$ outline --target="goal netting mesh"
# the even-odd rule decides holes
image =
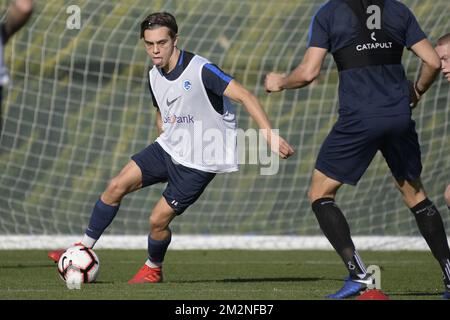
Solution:
[[[146,146],[156,138],[155,113],[148,89],[146,74],[150,61],[139,38],[139,22],[152,11],[170,11],[176,16],[180,29],[179,47],[206,57],[242,83],[260,98],[275,127],[297,149],[294,157],[280,163],[278,175],[264,176],[256,165],[243,164],[239,173],[218,175],[197,202],[171,224],[174,234],[257,236],[267,235],[302,236],[322,235],[306,197],[315,158],[323,141],[337,117],[337,70],[330,56],[325,61],[320,77],[308,88],[267,95],[263,86],[263,77],[270,71],[284,72],[295,68],[305,51],[309,24],[313,15],[323,1],[297,0],[274,1],[270,0],[163,0],[159,1],[127,0],[114,1],[86,0],[75,1],[37,1],[33,17],[5,48],[5,60],[11,79],[9,86],[4,88],[3,109],[3,130],[0,140],[0,235],[79,235],[83,233],[95,202],[108,183],[129,160],[130,156]],[[348,219],[354,236],[417,236],[418,232],[412,215],[404,205],[382,156],[378,154],[356,187],[344,186],[339,192],[337,201]],[[450,85],[440,76],[413,113],[422,147],[423,165],[423,181],[430,197],[440,209],[449,232],[450,216],[443,199],[444,186],[450,182]],[[147,235],[149,212],[161,195],[164,185],[156,185],[126,196],[117,216],[106,235]],[[433,44],[440,35],[450,31],[448,0],[405,0]],[[66,28],[67,8],[75,3],[81,10],[81,30]],[[409,78],[416,78],[419,71],[418,57],[405,50],[403,61]],[[242,107],[237,106],[238,126],[244,129],[256,126]],[[1,0],[0,12],[4,13],[10,1]]]

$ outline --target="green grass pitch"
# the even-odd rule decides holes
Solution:
[[[146,258],[146,250],[96,250],[101,263],[99,278],[95,284],[82,285],[81,290],[69,290],[59,278],[55,264],[47,258],[45,250],[5,250],[0,252],[0,299],[121,299],[194,300],[198,299],[215,300],[279,300],[318,300],[340,288],[345,272],[342,263],[333,251],[242,251],[238,250],[188,251],[168,251],[164,268],[165,283],[157,284],[128,285],[127,282],[141,266]],[[399,252],[384,252],[362,251],[361,255],[367,265],[374,264],[381,266],[381,282],[383,291],[393,299],[440,299],[443,288],[440,269],[430,253],[405,251]]]

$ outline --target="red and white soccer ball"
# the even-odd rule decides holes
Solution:
[[[68,248],[61,256],[58,262],[58,272],[63,281],[67,282],[73,282],[71,281],[86,283],[94,282],[98,275],[100,263],[98,257],[92,249],[79,245],[75,245],[75,246]]]

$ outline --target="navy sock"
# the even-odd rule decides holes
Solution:
[[[155,240],[151,238],[151,235],[148,236],[148,246],[149,260],[153,263],[158,264],[162,264],[163,261],[168,247],[171,241],[171,233],[170,231],[169,237],[163,240]]]
[[[110,225],[117,213],[120,205],[116,206],[112,206],[105,204],[100,198],[96,203],[93,209],[89,223],[85,233],[90,237],[94,239],[98,240],[106,228]]]

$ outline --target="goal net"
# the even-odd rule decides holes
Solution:
[[[144,148],[156,138],[155,115],[147,85],[147,71],[150,63],[139,36],[139,23],[152,11],[169,11],[176,16],[180,29],[179,47],[206,57],[231,75],[259,97],[273,124],[297,151],[288,161],[280,161],[277,175],[261,175],[259,165],[243,163],[239,172],[217,176],[198,201],[171,224],[174,235],[216,236],[236,236],[240,243],[264,236],[309,237],[322,236],[307,198],[307,192],[314,163],[321,144],[337,118],[337,70],[330,56],[325,60],[320,77],[307,88],[274,94],[266,94],[263,84],[264,75],[271,71],[287,72],[296,66],[305,52],[309,25],[312,17],[323,1],[289,0],[282,1],[262,0],[163,0],[159,1],[127,0],[114,1],[86,0],[78,1],[81,29],[68,29],[67,23],[72,13],[68,8],[73,1],[37,1],[33,17],[5,48],[5,62],[9,69],[11,82],[3,91],[3,127],[0,142],[0,236],[38,236],[73,235],[78,239],[86,227],[94,204],[109,182],[129,160],[129,156]],[[344,186],[339,192],[337,201],[348,219],[353,235],[365,237],[416,237],[418,233],[413,216],[404,205],[382,156],[378,154],[356,187]],[[450,85],[440,76],[413,113],[422,148],[423,181],[430,198],[436,203],[450,232],[450,216],[443,199],[444,188],[450,181]],[[104,235],[110,236],[147,235],[149,214],[165,186],[161,184],[125,196],[118,214]],[[450,31],[447,0],[405,0],[431,41]],[[416,78],[419,71],[419,59],[406,49],[402,59],[409,78]],[[238,127],[244,129],[256,127],[242,106],[237,106]],[[271,240],[273,244],[289,248],[292,242]],[[0,14],[4,13],[10,1],[1,1]]]

